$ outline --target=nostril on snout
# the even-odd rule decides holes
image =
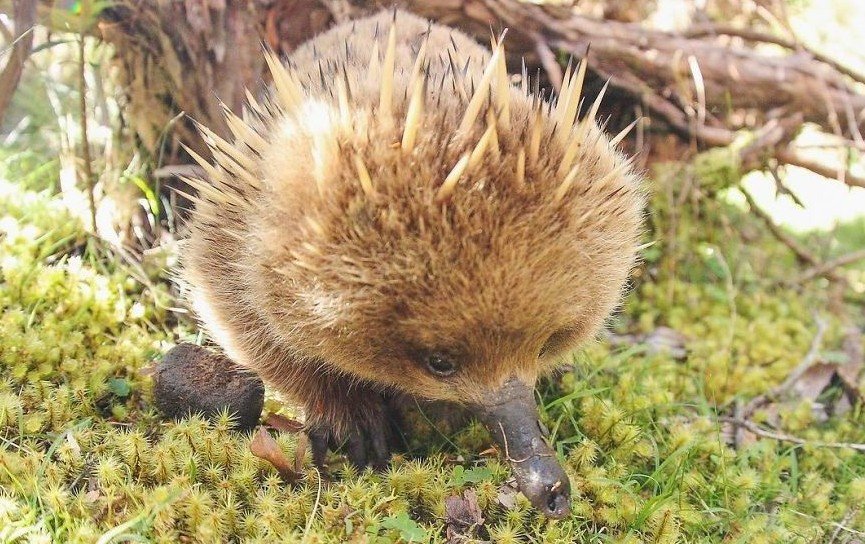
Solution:
[[[547,496],[547,510],[546,515],[555,518],[563,518],[569,514],[569,498],[567,492],[560,486],[554,486],[550,490]]]

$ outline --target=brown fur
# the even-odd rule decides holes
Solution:
[[[288,88],[303,95],[297,104],[277,89],[264,104],[254,106],[229,143],[209,135],[217,166],[210,168],[210,189],[201,188],[182,265],[182,277],[203,326],[234,361],[259,373],[267,383],[304,406],[311,422],[333,428],[338,436],[382,416],[381,391],[394,390],[420,398],[476,403],[512,374],[529,383],[554,366],[559,356],[595,335],[617,302],[635,258],[644,199],[634,172],[592,120],[579,124],[563,138],[556,137],[555,109],[518,87],[494,87],[467,132],[457,132],[469,101],[478,90],[491,52],[457,31],[397,12],[391,116],[382,114],[381,91],[393,11],[334,28],[296,50],[287,61]],[[423,112],[414,148],[408,153],[400,147],[412,92],[414,63],[428,32]],[[440,188],[463,156],[472,151],[492,124],[486,150],[458,179],[451,193]],[[425,369],[424,355],[432,351],[448,353],[461,367],[453,377],[439,379]],[[574,136],[580,138],[571,178],[564,182],[560,165]],[[340,113],[340,86],[346,83],[350,96],[350,115]],[[540,129],[540,155],[533,161],[529,147],[534,126]],[[381,60],[369,62],[376,41]],[[363,167],[368,172],[372,187],[363,187]]]

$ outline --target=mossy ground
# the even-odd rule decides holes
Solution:
[[[386,473],[359,473],[335,463],[333,483],[323,483],[307,462],[307,479],[294,486],[283,483],[272,466],[250,453],[250,436],[231,432],[228,420],[163,422],[153,408],[147,367],[176,341],[195,337],[194,326],[171,313],[168,287],[158,273],[146,288],[118,259],[95,243],[66,211],[54,189],[31,190],[26,183],[0,182],[0,537],[0,542],[291,542],[446,542],[446,498],[472,489],[484,518],[465,541],[529,542],[851,542],[865,535],[865,455],[848,448],[823,448],[816,441],[865,442],[865,417],[860,406],[817,420],[812,399],[789,399],[754,415],[815,444],[799,445],[751,435],[734,447],[720,416],[782,381],[806,354],[815,334],[815,313],[830,324],[822,348],[828,355],[840,350],[842,327],[826,308],[824,285],[813,281],[803,289],[782,286],[795,270],[787,249],[770,239],[743,213],[710,197],[692,205],[675,194],[678,172],[655,175],[651,233],[661,244],[648,248],[633,291],[611,328],[634,339],[665,325],[684,335],[688,356],[652,349],[651,342],[631,341],[617,347],[603,339],[574,355],[572,368],[538,388],[542,411],[574,486],[573,516],[548,522],[507,489],[508,468],[493,455],[477,456],[488,444],[488,435],[476,424],[446,436],[427,428],[419,448],[395,458]],[[276,440],[290,458],[297,447],[297,435],[279,434]],[[12,161],[5,160],[0,179],[17,177]],[[838,396],[838,387],[822,394]]]

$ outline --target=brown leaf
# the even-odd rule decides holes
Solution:
[[[254,437],[250,444],[250,450],[254,455],[271,463],[276,469],[282,478],[288,483],[295,483],[304,476],[294,469],[292,463],[284,453],[275,440],[263,427],[259,427],[258,431]]]
[[[280,432],[295,433],[302,431],[304,425],[298,421],[278,414],[274,414],[270,413],[267,417],[264,422],[267,426]]]
[[[294,463],[294,470],[298,473],[303,473],[303,464],[309,444],[309,437],[304,433],[298,434],[296,445]]]
[[[446,514],[447,534],[448,542],[460,542],[464,540],[462,536],[474,533],[475,529],[484,523],[484,519],[480,508],[477,501],[477,494],[472,490],[466,490],[462,497],[455,495],[449,497],[445,500]]]
[[[793,390],[802,398],[813,401],[829,386],[838,369],[838,365],[826,363],[818,362],[813,364],[806,370],[802,374],[793,385]]]

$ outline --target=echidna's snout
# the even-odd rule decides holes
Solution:
[[[511,378],[474,408],[477,415],[488,428],[511,464],[520,490],[536,508],[550,518],[564,518],[570,513],[570,482],[547,441],[543,427],[539,421],[537,407],[533,398],[532,387],[516,378]]]

